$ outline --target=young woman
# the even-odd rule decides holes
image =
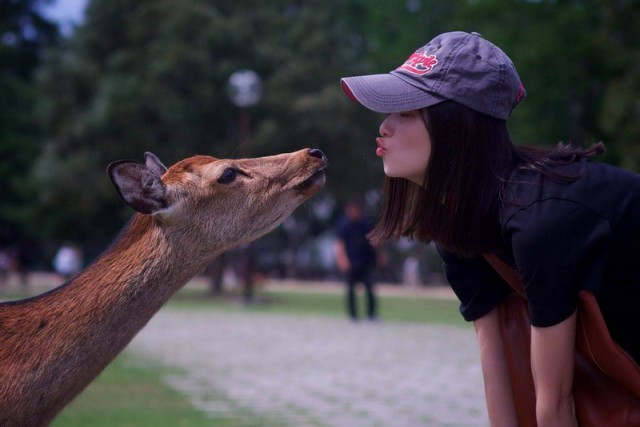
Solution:
[[[485,261],[482,254],[493,253],[517,270],[524,283],[531,316],[531,364],[536,391],[536,414],[539,427],[577,425],[572,394],[577,295],[582,288],[594,291],[612,336],[636,361],[640,361],[640,343],[636,330],[640,323],[640,268],[640,176],[590,160],[605,149],[601,143],[584,150],[561,145],[549,150],[513,146],[505,121],[526,94],[512,61],[497,47],[475,33],[452,32],[439,35],[415,53],[402,65],[388,74],[343,78],[342,87],[349,97],[375,112],[388,113],[380,128],[376,154],[383,159],[385,177],[382,217],[370,236],[377,241],[406,236],[426,242],[435,241],[443,257],[447,278],[460,300],[460,310],[465,319],[474,322],[480,349],[490,423],[494,426],[517,426],[517,420],[500,337],[496,308],[512,290]]]

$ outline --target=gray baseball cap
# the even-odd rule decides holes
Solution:
[[[507,119],[516,105],[524,99],[526,93],[515,67],[509,57],[499,48],[485,39],[479,33],[447,32],[436,37],[414,53],[401,65],[389,73],[341,78],[342,88],[349,97],[371,110],[382,113],[390,113],[416,110],[431,106],[447,100],[452,100],[479,112],[501,119]]]

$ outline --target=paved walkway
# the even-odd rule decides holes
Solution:
[[[257,427],[277,426],[306,427],[390,427],[487,426],[480,367],[473,329],[460,327],[393,323],[353,324],[344,319],[256,313],[185,311],[164,308],[133,341],[128,351],[168,367],[179,367],[178,373],[167,375],[166,380],[172,387],[186,394],[197,408],[217,416],[241,417],[244,411],[261,420],[259,425],[238,420],[238,425]]]

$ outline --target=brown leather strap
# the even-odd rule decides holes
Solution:
[[[631,356],[614,341],[609,332],[595,297],[591,292],[583,290],[578,294],[579,314],[576,335],[576,346],[579,352],[583,354],[608,376],[628,389],[636,398],[640,400],[640,367]]]
[[[640,367],[611,337],[595,297],[590,291],[583,290],[578,293],[579,316],[577,321],[576,344],[577,350],[593,363],[608,376],[624,386],[638,398],[640,398]],[[522,280],[514,269],[494,254],[485,254],[484,257],[496,272],[519,294],[524,297],[524,286]]]
[[[629,427],[640,426],[640,367],[611,337],[595,297],[590,291],[583,290],[578,293],[578,311],[576,333],[576,348],[573,392],[577,418],[581,426],[590,427],[613,426]],[[505,347],[505,353],[520,426],[535,426],[535,395],[530,366],[530,327],[527,303],[523,297],[524,289],[523,283],[517,272],[494,254],[486,254],[485,258],[498,274],[520,295],[512,294],[499,306],[500,330]]]
[[[491,266],[502,278],[508,284],[519,294],[522,296],[525,296],[524,287],[523,283],[517,272],[509,265],[494,254],[483,254],[484,258]]]

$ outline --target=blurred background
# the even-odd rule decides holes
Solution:
[[[356,194],[364,198],[368,215],[376,216],[382,169],[373,149],[381,117],[349,101],[340,91],[339,77],[391,71],[415,50],[438,33],[453,30],[477,31],[504,49],[515,62],[529,95],[510,120],[510,129],[517,143],[550,145],[560,141],[581,145],[604,141],[609,149],[601,160],[639,171],[640,159],[640,2],[633,0],[269,0],[0,0],[0,270],[22,272],[52,270],[55,253],[64,242],[74,242],[85,266],[105,248],[132,213],[119,201],[104,170],[109,162],[124,158],[142,159],[143,151],[153,151],[168,165],[193,154],[208,154],[218,157],[262,156],[309,147],[320,147],[331,160],[326,190],[302,207],[278,229],[253,245],[249,267],[254,274],[274,278],[329,279],[337,274],[333,251],[334,225],[345,201]],[[387,263],[377,272],[379,281],[425,285],[441,282],[439,260],[431,247],[403,241],[384,247]],[[239,270],[227,262],[210,268],[212,289],[219,288]]]

